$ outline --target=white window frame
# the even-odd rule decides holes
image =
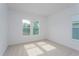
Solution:
[[[25,36],[36,36],[40,35],[40,21],[38,20],[33,20],[35,21],[28,20],[31,22],[30,27],[30,35],[23,35],[23,27],[24,25],[22,21],[22,35]],[[33,32],[33,30],[34,22],[37,21],[39,22],[39,33],[34,35]],[[21,21],[26,20],[28,19],[24,19]]]
[[[32,23],[32,34],[33,36],[37,36],[40,35],[40,21],[38,20],[34,20]],[[39,22],[39,34],[34,35],[33,32],[33,30],[34,22],[37,21]]]

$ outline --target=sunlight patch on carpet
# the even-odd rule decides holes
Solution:
[[[24,45],[25,50],[26,49],[30,49],[31,48],[38,47],[34,44],[28,44]]]
[[[24,45],[24,47],[26,51],[29,56],[35,56],[40,55],[44,53],[41,49],[34,44],[27,44],[29,45]]]
[[[42,42],[38,42],[37,45],[38,45],[43,49],[46,51],[50,51],[56,49],[56,47],[52,45],[48,44],[50,43]]]

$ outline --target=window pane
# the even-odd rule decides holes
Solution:
[[[39,34],[39,22],[37,21],[32,24],[34,24],[33,29],[33,35],[35,35]]]
[[[30,22],[28,21],[27,23],[27,20],[24,20],[23,23],[23,35],[30,35]]]
[[[74,39],[78,39],[79,41],[79,23],[75,23],[73,24],[72,33],[72,38]]]
[[[78,15],[73,15],[72,18],[72,39],[79,40],[79,15],[77,14]]]

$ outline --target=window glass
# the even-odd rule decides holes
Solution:
[[[35,21],[33,24],[33,35],[38,35],[39,33],[39,21]]]
[[[31,22],[27,20],[23,20],[23,35],[30,35],[30,28]]]

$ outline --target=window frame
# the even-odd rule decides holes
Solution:
[[[40,21],[38,20],[34,20],[32,24],[32,35],[36,36],[40,35]],[[33,30],[34,22],[37,21],[39,22],[39,33],[34,35],[33,32]]]
[[[30,27],[30,34],[28,35],[24,35],[23,33],[24,23],[22,21],[22,35],[25,36],[32,36],[30,35],[35,36],[41,35],[40,34],[40,20],[36,20],[32,21],[27,19],[24,19],[21,21],[26,20],[27,20],[31,22]],[[37,34],[33,34],[33,30],[34,22],[35,22],[38,21],[39,23],[39,33]]]
[[[30,24],[30,32],[29,35],[26,34],[26,35],[23,34],[25,32],[23,32],[23,28],[24,28],[24,23],[22,22],[22,34],[23,36],[30,36],[31,35],[31,24]],[[23,19],[22,21],[24,20],[27,20],[27,19]],[[29,28],[29,27],[26,27],[26,28]],[[29,21],[29,20],[28,20]],[[31,22],[31,21],[30,22]]]

